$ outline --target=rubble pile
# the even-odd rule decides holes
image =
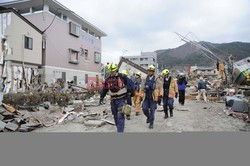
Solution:
[[[98,92],[93,90],[88,90],[80,88],[76,90],[65,92],[35,92],[15,93],[17,94],[11,93],[4,95],[2,106],[0,106],[0,132],[29,132],[39,127],[48,127],[56,125],[62,125],[70,122],[75,123],[79,123],[89,127],[100,127],[106,124],[115,125],[112,121],[107,119],[112,119],[110,112],[105,109],[101,110],[95,110],[95,106],[99,106],[99,102],[100,98]]]
[[[224,111],[227,115],[232,116],[236,118],[239,118],[247,122],[250,122],[250,87],[246,85],[244,86],[235,85],[233,84],[227,85],[224,80],[216,78],[211,77],[207,77],[206,76],[205,81],[207,85],[207,97],[208,101],[213,102],[225,103],[225,107]],[[199,80],[194,78],[193,80],[189,80],[186,91],[186,99],[191,100],[197,100],[198,92],[198,82]],[[201,98],[203,99],[202,95]]]
[[[28,132],[33,130],[36,128],[41,126],[41,124],[36,119],[32,117],[30,113],[25,111],[19,111],[17,110],[13,107],[9,105],[5,105],[5,103],[3,108],[1,105],[0,110],[0,132],[13,132],[17,131],[22,132]]]

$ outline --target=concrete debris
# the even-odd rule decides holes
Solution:
[[[106,122],[102,120],[87,120],[89,121],[85,121],[84,124],[85,126],[92,127],[101,127],[106,124]]]
[[[83,105],[83,101],[81,100],[74,100],[72,104],[74,106],[79,106]]]
[[[77,117],[77,113],[73,112],[67,112],[58,122],[58,124],[63,124],[65,121],[70,115],[73,115],[75,117]],[[72,121],[74,118],[72,118],[72,116],[71,117]]]
[[[0,114],[0,120],[1,122],[4,118],[4,116]]]
[[[6,110],[2,107],[1,106],[0,118],[1,116],[0,127],[0,131],[8,132],[13,131],[11,132],[20,131],[21,128],[20,127],[24,125],[27,125],[26,128],[27,131],[31,131],[35,129],[34,127],[30,128],[27,126],[29,126],[28,124],[33,121],[34,122],[36,122],[36,126],[38,126],[41,124],[35,120],[32,120],[32,118],[28,111],[26,112],[19,111],[13,112],[15,111],[9,112],[6,108]],[[10,106],[8,106],[8,108],[13,108]]]
[[[19,129],[17,130],[20,132],[28,132],[32,131],[41,126],[41,124],[35,124],[29,123],[31,124],[25,124],[21,125]]]
[[[63,112],[65,113],[74,111],[75,109],[76,108],[67,107],[65,108],[63,108]]]
[[[5,128],[12,131],[16,131],[19,127],[19,125],[14,123],[9,122],[9,123],[6,124]]]
[[[49,127],[54,125],[57,124],[57,119],[50,116],[46,113],[42,112],[33,112],[35,113],[31,113],[32,117],[33,117],[41,124],[46,127]]]
[[[5,123],[0,120],[0,131],[1,131],[5,128],[6,124],[7,123]]]
[[[85,118],[82,116],[77,116],[72,122],[72,123],[76,123],[83,124],[85,122]]]
[[[85,107],[93,107],[101,105],[99,104],[100,98],[98,97],[94,97],[96,98],[90,98],[89,100],[85,100],[84,103]]]

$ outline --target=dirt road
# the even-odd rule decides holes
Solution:
[[[130,122],[126,120],[126,125],[125,132],[189,132],[212,131],[239,131],[243,129],[249,130],[249,127],[244,121],[228,116],[223,112],[224,104],[218,103],[208,103],[193,101],[188,100],[186,103],[185,107],[180,107],[176,100],[175,105],[174,117],[167,120],[163,119],[164,113],[157,111],[155,115],[155,123],[154,130],[148,129],[148,124],[146,124],[146,119],[144,115],[136,116],[133,111]],[[70,123],[62,125],[58,125],[47,128],[41,128],[34,131],[36,132],[115,132],[116,128],[108,124],[98,128],[87,127],[83,124],[75,123]],[[109,110],[109,105],[98,107],[93,107],[89,109],[96,110],[102,110],[108,108]],[[178,111],[178,109],[183,109],[189,111]],[[111,116],[108,120],[112,120]],[[157,110],[161,109],[159,106]]]

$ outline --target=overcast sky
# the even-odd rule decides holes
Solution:
[[[119,58],[123,53],[123,50],[127,50],[126,55],[139,55],[141,51],[145,52],[150,51],[154,51],[159,49],[174,48],[183,44],[180,40],[174,33],[175,31],[184,35],[190,32],[194,33],[200,40],[219,43],[237,41],[250,42],[250,0],[57,0],[108,34],[108,36],[102,39],[102,58],[103,62],[112,61],[118,62]],[[195,39],[192,35],[188,37]]]

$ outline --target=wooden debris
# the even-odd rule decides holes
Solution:
[[[8,111],[12,113],[19,113],[15,108],[10,105],[9,105],[2,103],[2,104],[6,109]]]
[[[100,119],[103,121],[111,125],[115,125],[115,123],[106,119]]]

